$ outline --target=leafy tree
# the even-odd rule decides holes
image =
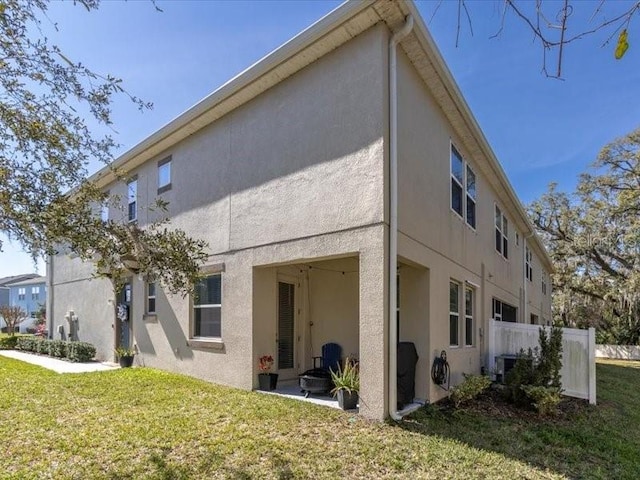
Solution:
[[[9,336],[13,336],[15,333],[15,328],[25,321],[27,317],[27,313],[18,306],[12,306],[4,305],[0,307],[0,316],[4,322]]]
[[[94,159],[109,165],[115,144],[112,138],[96,136],[89,128],[81,112],[86,112],[102,125],[111,125],[110,105],[115,95],[127,95],[139,109],[151,108],[151,104],[129,94],[122,87],[121,80],[109,75],[101,75],[70,59],[42,33],[41,24],[47,20],[48,0],[0,0],[0,231],[19,241],[34,257],[43,253],[52,254],[63,248],[97,264],[99,274],[111,278],[117,288],[120,276],[128,272],[124,259],[137,263],[136,272],[150,276],[156,276],[173,291],[189,292],[198,276],[198,264],[204,257],[205,243],[190,238],[183,232],[171,229],[166,218],[145,226],[135,224],[100,221],[96,214],[96,205],[117,201],[86,181],[89,161]],[[79,0],[79,4],[91,12],[99,7],[99,0]],[[128,173],[113,170],[118,180],[125,180]]]
[[[554,290],[554,309],[557,321],[570,326],[594,326],[599,328],[599,341],[636,344],[640,341],[640,128],[602,148],[590,172],[583,174],[574,193],[570,194],[556,191],[556,185],[551,185],[548,192],[530,206],[530,214],[554,261],[556,271],[553,276]]]

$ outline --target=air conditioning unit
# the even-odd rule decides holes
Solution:
[[[505,383],[506,376],[513,367],[514,367],[517,360],[518,356],[514,354],[504,354],[495,357],[495,368],[496,382],[503,384]]]

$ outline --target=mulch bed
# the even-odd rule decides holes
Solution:
[[[562,400],[558,406],[558,414],[548,417],[542,417],[534,410],[508,402],[504,397],[503,393],[500,389],[494,388],[490,388],[475,399],[465,404],[461,405],[459,409],[455,409],[452,402],[447,398],[437,403],[441,410],[454,412],[458,410],[496,418],[541,422],[553,421],[554,423],[565,420],[567,421],[577,414],[585,411],[589,405],[586,400],[570,397],[563,396]]]

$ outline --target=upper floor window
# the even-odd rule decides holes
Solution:
[[[137,220],[137,178],[133,178],[127,185],[128,207],[128,220],[133,221]]]
[[[476,225],[476,177],[474,172],[468,164],[466,164],[461,155],[455,147],[451,144],[451,208],[461,217],[465,219],[468,225],[475,229]]]
[[[543,295],[546,295],[547,293],[547,282],[545,273],[543,272],[541,276],[541,287]]]
[[[158,162],[158,195],[171,189],[171,156],[170,156]]]
[[[464,171],[462,158],[453,145],[451,147],[451,208],[462,217],[463,215],[463,193]]]
[[[506,259],[508,259],[508,221],[506,217],[502,212],[496,204],[495,209],[495,245],[496,251],[502,255]]]
[[[466,220],[468,225],[475,229],[476,225],[476,178],[475,174],[469,165],[467,165],[466,172]]]
[[[26,298],[26,288],[19,288],[18,291],[18,300],[25,300]]]
[[[37,287],[32,287],[31,296],[32,294],[32,300],[37,300],[39,299],[40,287],[35,286]]]
[[[526,278],[530,281],[534,280],[533,279],[532,258],[532,253],[530,249],[527,246],[525,249],[525,270]]]
[[[193,337],[210,337],[221,338],[221,273],[204,277],[197,285],[193,305]]]
[[[146,314],[156,314],[156,282],[149,282],[147,285]]]
[[[460,304],[460,286],[457,282],[450,281],[450,291],[449,326],[450,340],[449,342],[450,346],[459,346],[459,342]]]

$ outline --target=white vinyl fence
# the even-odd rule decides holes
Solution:
[[[604,358],[628,360],[640,360],[640,346],[634,345],[614,345],[596,344],[596,358]]]
[[[589,400],[591,404],[596,404],[595,329],[591,328],[587,330],[567,328],[562,328],[563,333],[561,381],[565,395]],[[489,320],[489,329],[487,337],[489,355],[488,364],[490,373],[495,370],[495,357],[500,355],[517,354],[523,349],[539,347],[539,332],[540,326]]]

